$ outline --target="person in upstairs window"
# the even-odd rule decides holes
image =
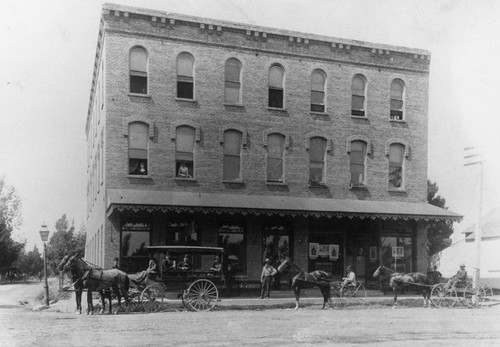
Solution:
[[[182,162],[179,168],[178,173],[178,177],[189,178],[192,176],[189,173],[189,169],[186,164],[186,162]]]
[[[132,172],[131,174],[136,175],[147,175],[147,170],[145,162],[141,161],[137,166]]]

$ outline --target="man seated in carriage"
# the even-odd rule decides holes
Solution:
[[[186,254],[184,257],[182,262],[180,262],[177,268],[183,270],[183,271],[187,271],[191,270],[192,267],[189,261],[189,256]]]
[[[356,276],[354,272],[352,270],[352,266],[350,265],[348,265],[346,269],[347,275],[347,276],[342,278],[342,281],[343,279],[340,290],[341,294],[344,288],[345,287],[349,285],[354,286],[356,285]]]
[[[222,269],[222,264],[220,260],[219,256],[216,255],[214,258],[214,261],[212,266],[210,269],[211,272],[217,275],[218,274],[220,274]]]
[[[467,273],[465,269],[465,264],[461,263],[463,264],[460,264],[460,268],[454,276],[450,278],[446,284],[446,287],[452,286],[453,287],[457,285],[457,284],[463,287],[467,282]]]

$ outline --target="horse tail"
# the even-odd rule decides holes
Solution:
[[[129,278],[127,274],[125,274],[124,289],[127,293],[129,290],[130,282]]]

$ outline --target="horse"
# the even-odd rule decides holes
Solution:
[[[72,256],[65,256],[58,267],[63,273],[68,273],[72,279],[75,290],[76,297],[77,313],[81,314],[82,310],[81,303],[81,297],[83,289],[87,289],[87,314],[93,314],[94,310],[92,299],[92,292],[96,291],[100,293],[103,305],[103,312],[105,309],[105,298],[109,299],[109,307],[108,312],[112,314],[112,305],[111,290],[114,292],[118,300],[118,306],[116,314],[121,307],[121,298],[123,295],[127,310],[130,303],[128,297],[129,283],[129,278],[126,273],[118,269],[102,270],[91,265],[76,255]]]
[[[320,290],[324,299],[322,309],[325,309],[327,303],[332,306],[330,299],[330,282],[329,275],[325,271],[317,270],[310,273],[304,272],[296,265],[293,262],[290,258],[287,258],[279,265],[277,271],[281,273],[288,269],[294,268],[298,273],[292,278],[291,286],[294,292],[296,301],[295,310],[299,309],[300,289],[318,287]]]
[[[430,307],[430,293],[431,291],[430,282],[427,276],[421,273],[417,272],[408,274],[395,272],[387,267],[380,265],[373,274],[374,279],[380,276],[386,276],[390,273],[390,278],[389,285],[392,289],[394,294],[394,299],[393,308],[397,308],[397,300],[398,292],[402,289],[404,285],[411,285],[420,287],[422,290],[422,294],[424,301],[424,307]]]

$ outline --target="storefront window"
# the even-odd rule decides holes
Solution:
[[[219,228],[219,237],[218,241],[219,247],[224,247],[224,264],[226,268],[230,264],[235,274],[242,274],[246,273],[246,259],[245,232],[243,223],[222,223]]]
[[[133,272],[143,270],[147,268],[148,260],[148,254],[145,247],[150,245],[150,239],[151,225],[149,222],[137,221],[126,222],[122,225],[121,232],[121,250],[122,262],[121,267],[128,272]]]
[[[412,251],[413,245],[411,236],[383,236],[381,239],[381,244],[380,251],[382,264],[398,272],[408,273],[413,271],[413,253]]]

